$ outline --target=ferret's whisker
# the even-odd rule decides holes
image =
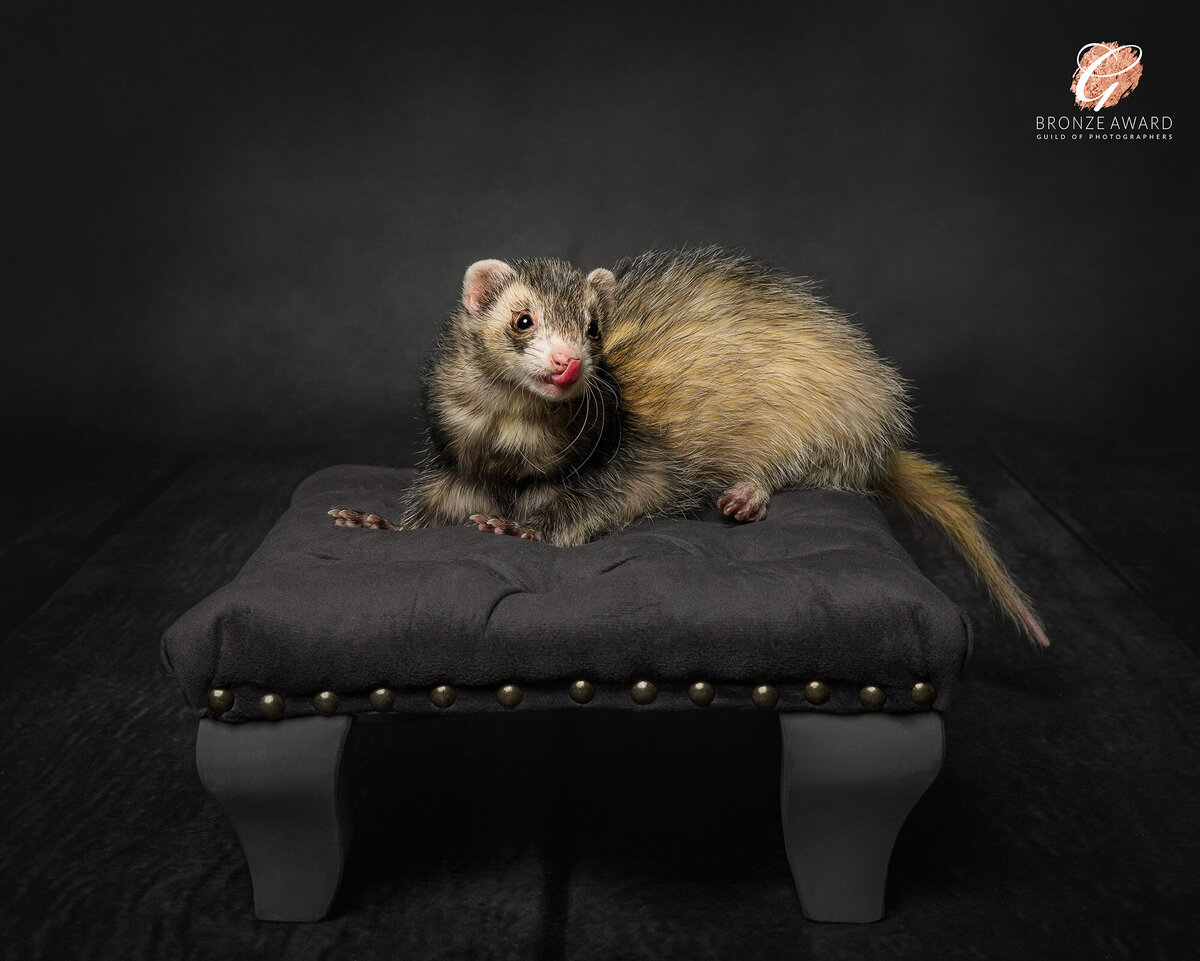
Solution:
[[[589,462],[601,443],[604,435],[604,428],[606,421],[606,417],[603,403],[598,403],[599,412],[601,420],[600,428],[597,432],[596,439],[586,458],[578,464],[569,476],[575,476],[583,466]]]
[[[560,451],[557,456],[559,458],[563,457],[570,448],[572,447],[587,428],[588,420],[590,416],[591,394],[591,384],[585,385],[584,402],[585,400],[585,415],[583,421],[579,430],[567,446]],[[578,408],[576,412],[567,423],[567,427],[578,415]]]

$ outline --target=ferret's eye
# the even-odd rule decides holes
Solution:
[[[600,334],[598,323],[593,319],[589,324],[586,330],[587,336],[592,339],[598,339]]]
[[[526,331],[530,329],[535,325],[532,316],[527,312],[520,312],[514,316],[512,323],[515,330],[522,331]]]

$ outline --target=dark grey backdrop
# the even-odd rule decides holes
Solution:
[[[986,957],[1180,959],[1194,954],[1198,847],[1186,816],[1197,796],[1196,720],[1197,447],[1161,442],[1191,418],[1194,369],[1194,12],[1010,5],[828,3],[774,12],[696,4],[672,21],[609,6],[543,19],[503,5],[430,4],[424,12],[327,4],[319,14],[187,15],[168,5],[132,16],[105,4],[89,17],[36,5],[0,15],[11,119],[2,132],[7,237],[3,395],[9,535],[0,557],[1,715],[11,720],[0,792],[0,930],[30,958],[157,957],[435,956],[455,951],[536,956],[946,957],[946,944]],[[420,735],[378,727],[353,752],[362,828],[336,918],[321,926],[258,925],[251,920],[249,878],[235,839],[193,776],[189,716],[156,657],[159,636],[177,615],[230,578],[281,512],[296,481],[323,462],[406,460],[414,440],[415,374],[468,263],[480,257],[559,253],[590,267],[653,245],[726,243],[816,277],[916,384],[926,448],[949,462],[995,524],[997,544],[1048,619],[1055,645],[1040,656],[1020,648],[936,539],[910,529],[907,541],[941,587],[973,612],[979,642],[952,715],[947,768],[900,835],[885,923],[857,930],[801,923],[782,859],[770,717],[629,717],[511,718],[502,726],[459,717]],[[1145,79],[1118,114],[1174,116],[1172,142],[1038,143],[1035,116],[1070,114],[1073,55],[1089,39],[1143,44]],[[180,457],[268,448],[299,455]],[[1005,435],[1001,460],[971,444]]]
[[[492,4],[227,15],[180,12],[10,15],[18,132],[8,145],[14,238],[4,418],[17,439],[76,447],[202,450],[318,448],[361,459],[404,460],[415,439],[414,401],[420,364],[470,262],[484,256],[561,255],[590,268],[652,246],[723,243],[823,281],[827,298],[853,315],[914,383],[921,416],[979,431],[1080,432],[1177,427],[1191,411],[1194,115],[1188,105],[1194,14],[1108,18],[977,12],[965,5],[799,4],[769,14],[743,9],[662,18],[612,7],[548,16]],[[1173,116],[1172,142],[1055,143],[1035,140],[1035,116],[1074,114],[1068,83],[1083,40],[1135,41],[1145,48],[1143,84],[1115,113]]]

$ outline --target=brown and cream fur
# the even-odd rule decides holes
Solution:
[[[573,546],[619,528],[642,516],[683,511],[715,498],[725,513],[747,523],[765,517],[771,493],[788,487],[812,487],[884,494],[942,527],[991,591],[998,604],[1030,638],[1046,645],[1043,628],[982,533],[982,523],[964,492],[944,470],[905,449],[912,431],[904,384],[895,370],[876,355],[863,333],[813,294],[810,285],[742,257],[711,249],[647,254],[587,274],[560,260],[479,261],[465,273],[462,304],[445,326],[426,373],[428,450],[400,528],[476,523],[481,530]],[[338,509],[330,512],[344,526],[393,527],[379,516]]]

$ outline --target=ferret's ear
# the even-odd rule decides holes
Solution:
[[[597,294],[602,308],[606,317],[611,311],[613,304],[616,280],[614,275],[610,270],[603,268],[597,268],[587,275],[587,283]]]
[[[473,314],[479,314],[485,305],[494,298],[496,294],[516,277],[516,273],[511,266],[501,260],[487,259],[476,262],[469,267],[464,275],[462,300],[465,307]]]

